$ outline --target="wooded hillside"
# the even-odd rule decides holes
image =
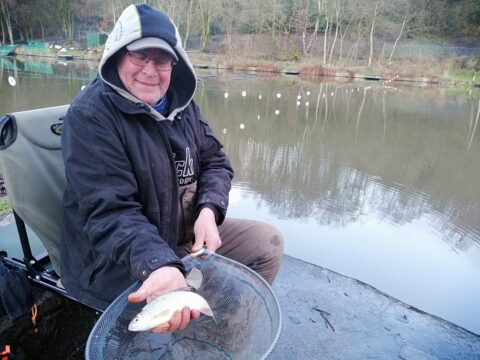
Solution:
[[[426,50],[447,55],[469,55],[480,50],[480,0],[151,0],[143,1],[168,12],[178,26],[187,50],[212,50],[226,54],[238,48],[238,39],[252,37],[256,35],[268,40],[269,45],[275,52],[274,56],[296,61],[308,55],[316,55],[325,66],[343,59],[361,59],[370,66],[372,59],[380,57],[386,61],[402,54],[402,47],[408,43],[410,55],[415,46],[439,46]],[[1,20],[1,42],[7,44],[32,40],[74,42],[85,45],[87,31],[110,31],[122,10],[133,1],[126,0],[0,0]]]

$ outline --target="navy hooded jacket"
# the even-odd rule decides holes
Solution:
[[[181,231],[191,231],[193,213],[205,205],[216,207],[219,224],[224,218],[228,204],[228,194],[233,173],[228,159],[192,98],[196,87],[196,77],[189,59],[182,47],[178,31],[167,15],[146,5],[131,5],[121,15],[108,39],[99,68],[99,76],[76,97],[67,112],[62,131],[62,149],[66,170],[67,186],[64,198],[64,215],[62,259],[62,281],[68,293],[90,306],[103,309],[134,281],[143,281],[156,269],[165,265],[172,265],[182,269],[182,264],[176,252],[178,242],[186,235]],[[169,112],[166,117],[128,92],[123,86],[117,74],[115,54],[130,43],[144,37],[158,37],[168,42],[178,55],[178,64],[174,67],[168,92]],[[161,122],[176,122],[190,150],[197,181],[187,189],[179,189],[175,164],[169,139]]]

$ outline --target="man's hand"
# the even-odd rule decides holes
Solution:
[[[200,212],[198,217],[194,224],[194,228],[195,242],[192,248],[192,252],[196,252],[201,250],[205,243],[207,250],[214,252],[221,246],[221,241],[215,219],[215,215],[213,211],[208,207],[204,207]]]
[[[186,280],[180,270],[175,267],[169,266],[164,266],[152,272],[149,276],[143,283],[138,290],[128,295],[128,300],[133,303],[145,301],[149,302],[153,299],[158,296],[187,286]],[[158,333],[168,331],[172,332],[178,329],[184,329],[188,324],[191,319],[197,319],[201,314],[197,311],[191,311],[187,306],[181,311],[176,311],[169,322],[152,329],[152,332]]]
[[[194,320],[200,318],[200,312],[195,310],[191,310],[187,307],[185,307],[180,311],[176,311],[172,316],[169,322],[161,325],[151,330],[152,332],[156,333],[160,333],[168,331],[172,332],[178,329],[185,329],[190,321],[190,320]]]

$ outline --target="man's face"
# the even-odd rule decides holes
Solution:
[[[166,93],[170,83],[172,67],[172,57],[167,53],[158,49],[144,49],[123,54],[118,63],[117,67],[119,76],[126,89],[137,98],[151,105],[156,104]]]

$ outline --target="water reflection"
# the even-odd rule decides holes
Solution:
[[[275,224],[284,232],[287,254],[312,262],[366,282],[408,303],[474,331],[480,333],[480,263],[480,189],[475,180],[480,178],[480,144],[479,133],[480,92],[410,86],[396,87],[391,83],[345,82],[330,83],[287,77],[260,78],[254,75],[222,75],[205,72],[201,74],[196,99],[231,157],[236,173],[229,215],[261,219]],[[18,61],[5,67],[1,81],[0,111],[5,112],[68,103],[96,72],[96,64],[51,63],[53,74],[32,71],[43,67],[26,66]],[[6,79],[15,75],[17,86],[11,87]]]
[[[82,85],[87,83],[96,76],[96,68],[98,64],[87,62],[78,63],[72,62],[65,62],[54,60],[23,56],[24,57],[0,57],[0,64],[2,71],[0,75],[1,86],[0,109],[3,114],[14,111],[25,110],[49,106],[62,105],[70,102],[80,89]]]
[[[457,106],[448,102],[437,102],[432,98],[418,99],[419,92],[427,90],[412,88],[409,92],[367,87],[362,89],[349,85],[319,84],[318,94],[311,93],[309,106],[295,104],[298,95],[306,89],[288,89],[289,81],[282,87],[283,95],[280,101],[274,96],[279,91],[268,89],[278,81],[264,82],[263,100],[259,101],[256,95],[263,92],[257,80],[229,83],[229,94],[235,85],[248,93],[251,85],[251,100],[241,97],[224,99],[222,89],[211,88],[199,92],[198,100],[212,123],[221,132],[220,136],[237,169],[236,181],[253,190],[270,203],[272,211],[282,218],[293,219],[313,216],[319,224],[345,224],[359,220],[363,214],[375,212],[384,220],[403,225],[426,213],[434,212],[443,218],[442,229],[447,224],[456,224],[457,231],[469,234],[480,240],[477,221],[480,210],[480,192],[474,179],[480,178],[479,158],[480,141],[470,143],[469,106]],[[462,240],[455,239],[451,245],[456,248],[462,248]],[[452,242],[452,234],[446,234],[444,241]]]
[[[277,224],[286,235],[286,253],[310,261],[364,281],[415,306],[443,317],[480,333],[480,305],[474,300],[480,296],[480,233],[478,220],[480,213],[480,191],[475,179],[480,178],[479,157],[480,143],[474,126],[480,93],[473,93],[413,87],[396,88],[388,84],[350,83],[314,83],[280,78],[267,80],[247,79],[232,81],[207,80],[197,97],[204,111],[220,135],[237,171],[230,215],[262,218]]]

